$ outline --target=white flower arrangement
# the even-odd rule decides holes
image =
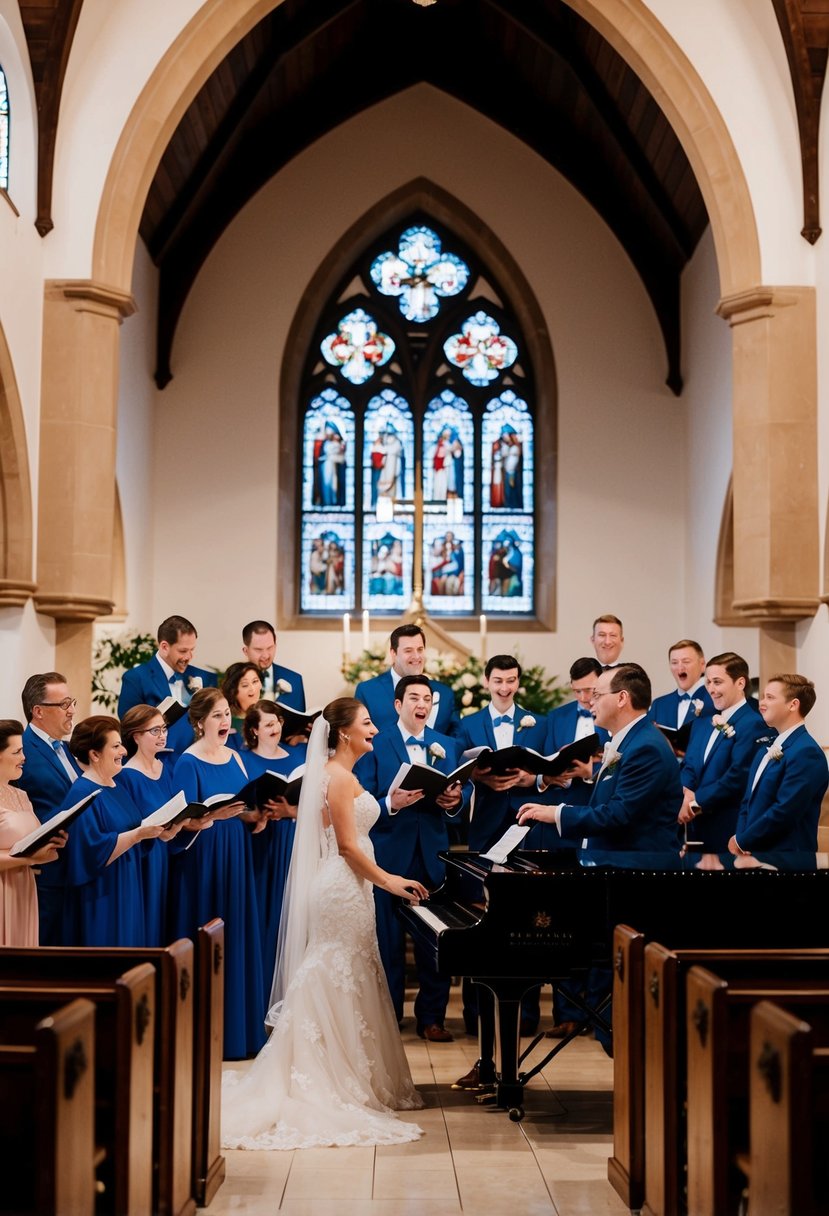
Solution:
[[[782,747],[779,743],[775,743],[768,749],[770,758],[773,761],[779,761],[783,759],[784,752]]]
[[[461,674],[460,679],[461,686],[470,690],[476,687],[480,683],[478,678],[473,672],[466,671]]]
[[[536,718],[529,714],[523,715],[518,724],[517,731],[521,731],[523,729],[530,729],[536,725]]]
[[[197,676],[190,676],[187,683],[188,691],[192,693],[199,691],[203,688],[203,681],[201,677]]]
[[[733,738],[736,732],[734,727],[720,715],[714,715],[712,718],[712,726],[726,738]]]
[[[474,699],[472,691],[468,690],[462,694],[461,701],[463,707],[474,707],[473,703]]]
[[[282,693],[288,693],[292,692],[292,684],[288,681],[282,678],[281,678],[276,681],[276,689]]]
[[[704,709],[704,702],[698,698],[694,698],[691,702],[695,717],[699,717]]]
[[[437,742],[433,742],[428,749],[432,765],[434,765],[439,760],[445,759],[446,753],[443,747]]]

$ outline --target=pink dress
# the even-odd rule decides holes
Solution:
[[[7,870],[0,870],[0,945],[20,947],[37,946],[39,941],[37,896],[34,875],[30,865]],[[13,844],[39,826],[39,822],[25,793],[7,784],[0,783],[0,849],[8,850]]]

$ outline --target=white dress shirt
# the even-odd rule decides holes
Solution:
[[[696,694],[704,687],[705,681],[703,676],[688,691],[689,696],[687,700],[679,700],[677,714],[677,729],[683,725]]]

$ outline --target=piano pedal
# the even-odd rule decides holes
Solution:
[[[494,1105],[496,1101],[496,1096],[495,1087],[486,1086],[481,1088],[479,1092],[475,1094],[475,1100],[480,1105]]]

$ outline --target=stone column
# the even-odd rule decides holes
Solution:
[[[733,392],[734,610],[761,625],[762,676],[786,657],[793,661],[796,655],[792,623],[814,615],[819,603],[819,531],[817,461],[817,376],[815,292],[811,287],[762,287],[723,298],[717,311],[730,322],[733,336]]]
[[[112,547],[115,500],[115,465],[120,321],[136,310],[132,296],[93,281],[53,281],[46,283],[44,303],[39,472],[37,610],[56,620],[56,667],[66,675],[79,702],[79,714],[89,712],[92,624],[97,617],[111,613],[113,605],[113,572]]]

